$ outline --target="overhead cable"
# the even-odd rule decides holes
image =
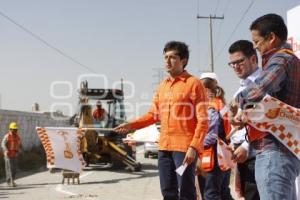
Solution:
[[[228,43],[231,39],[234,34],[241,23],[250,9],[254,3],[255,0],[252,0],[250,4],[249,4],[247,8],[244,12],[242,16],[239,21],[235,27],[227,40],[219,52],[216,57],[216,60],[218,60],[219,56],[220,56],[224,49],[227,45]]]
[[[96,71],[91,68],[83,64],[76,59],[74,57],[70,56],[64,52],[48,42],[44,39],[39,36],[31,31],[27,28],[26,28],[22,25],[11,18],[7,16],[7,15],[0,11],[0,15],[9,21],[17,26],[30,35],[34,38],[41,42],[48,47],[61,55],[67,58],[73,62],[77,64],[88,71],[93,73],[97,73]]]

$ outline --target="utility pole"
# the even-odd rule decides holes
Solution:
[[[162,68],[154,68],[152,69],[156,72],[155,73],[152,77],[153,77],[153,81],[152,85],[156,86],[155,87],[164,79],[165,75],[164,69]]]
[[[165,76],[165,72],[164,68],[160,67],[161,68],[152,68],[153,71],[154,69],[154,74],[152,76],[153,81],[152,84],[154,88],[153,93],[155,93],[157,87],[164,78]]]
[[[212,26],[212,19],[224,19],[224,15],[221,17],[217,17],[216,15],[212,16],[213,15],[205,16],[201,16],[197,15],[197,19],[209,19],[209,27],[210,35],[209,33],[210,47],[210,60],[211,58],[210,62],[211,72],[214,72],[214,64],[213,43]]]

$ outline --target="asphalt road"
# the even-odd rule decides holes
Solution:
[[[158,200],[162,199],[160,192],[157,165],[157,159],[150,158],[148,159],[144,159],[142,150],[138,150],[137,160],[142,163],[142,172],[128,172],[124,170],[118,171],[112,170],[103,166],[100,167],[94,166],[93,169],[89,167],[80,175],[81,184],[61,184],[62,178],[62,173],[56,173],[52,174],[48,171],[39,172],[31,175],[25,176],[16,180],[18,186],[14,188],[7,187],[6,183],[0,184],[0,199],[29,200],[58,200],[62,199],[79,200],[129,200]]]
[[[142,148],[138,148],[137,160],[142,163],[142,172],[128,172],[124,170],[118,171],[112,170],[108,168],[96,166],[90,167],[84,170],[80,177],[81,184],[61,184],[62,178],[62,173],[56,173],[52,174],[48,171],[40,172],[25,176],[16,180],[18,186],[14,188],[7,187],[6,183],[0,184],[0,199],[25,200],[59,200],[63,199],[78,200],[157,200],[161,200],[162,198],[160,191],[157,167],[157,159],[152,158],[144,159]]]

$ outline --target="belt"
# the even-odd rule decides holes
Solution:
[[[272,149],[277,150],[284,153],[288,153],[289,151],[282,143],[271,134],[268,134],[268,135],[264,137],[259,139],[252,142],[251,141],[251,146],[256,150],[259,152],[264,151],[262,150]]]

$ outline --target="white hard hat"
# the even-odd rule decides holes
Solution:
[[[213,79],[217,81],[218,84],[219,82],[219,80],[217,74],[212,72],[204,72],[206,73],[202,73],[200,77],[200,79],[209,78]]]

